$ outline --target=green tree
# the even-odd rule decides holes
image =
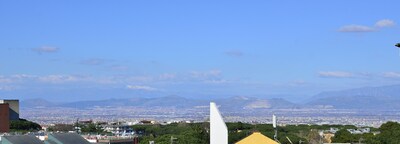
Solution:
[[[55,125],[48,128],[47,130],[50,131],[58,131],[63,132],[74,131],[75,129],[74,130],[74,125],[70,124],[55,124]]]
[[[91,123],[86,125],[85,125],[81,127],[81,132],[86,133],[102,133],[105,131],[101,128],[102,127],[93,123]]]
[[[11,131],[38,131],[42,129],[42,128],[39,124],[29,121],[25,119],[20,119],[18,120],[14,120],[10,121],[10,127]]]
[[[334,138],[333,136],[332,142],[341,143],[349,143],[354,141],[354,137],[353,136],[350,132],[345,129],[342,129],[336,132]]]
[[[378,140],[379,138],[380,142],[387,144],[396,144],[400,143],[400,124],[396,122],[388,122],[386,123],[381,125],[381,127],[379,129],[381,133],[378,136]]]

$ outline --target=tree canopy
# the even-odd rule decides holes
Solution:
[[[20,119],[18,120],[14,120],[10,121],[10,130],[14,132],[33,131],[38,131],[42,129],[42,128],[39,124],[29,121],[25,119]]]

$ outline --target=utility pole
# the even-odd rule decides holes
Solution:
[[[291,143],[289,144],[293,144],[289,137],[286,136],[287,140]]]
[[[79,133],[79,118],[77,118],[75,125],[75,129],[76,133],[80,134]]]

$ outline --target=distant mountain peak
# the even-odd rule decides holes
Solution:
[[[175,95],[168,95],[170,96],[160,97],[161,98],[165,98],[178,99],[184,99],[186,98],[181,96]]]
[[[235,96],[233,97],[232,98],[232,99],[239,100],[249,100],[252,98],[245,96]]]
[[[391,109],[396,108],[396,109],[400,108],[400,105],[397,104],[400,103],[400,85],[391,85],[387,86],[371,87],[366,87],[344,90],[339,91],[323,92],[312,97],[310,101],[305,105],[317,107],[325,106],[329,106],[329,108],[344,109]]]
[[[57,104],[53,103],[41,98],[36,98],[32,99],[22,100],[20,105],[22,106],[20,107],[51,107],[56,105]]]

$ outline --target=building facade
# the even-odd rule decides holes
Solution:
[[[9,104],[9,120],[19,120],[19,100],[0,100],[0,104]]]
[[[9,125],[10,127],[9,120],[9,104],[0,104],[0,133],[9,132]]]

